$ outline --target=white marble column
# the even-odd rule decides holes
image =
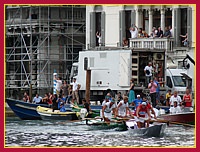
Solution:
[[[174,12],[174,8],[172,8],[172,25],[171,26],[172,30],[172,34],[171,32],[173,38],[174,36],[174,17],[175,13]]]
[[[138,28],[139,24],[138,26],[139,22],[139,13],[138,9],[139,11],[139,7],[138,4],[135,8],[136,12],[136,19],[135,24]],[[133,22],[133,24],[134,24],[134,23]]]
[[[160,9],[161,17],[161,31],[162,29],[164,33],[165,31],[165,10],[164,6],[161,6],[161,11]]]
[[[143,12],[141,6],[139,6],[139,5],[135,7],[136,15],[136,22],[135,23],[138,28],[142,28],[143,26],[142,27],[143,23]]]
[[[150,8],[148,12],[149,14],[149,29],[148,33],[150,34],[152,30],[153,26],[153,10],[151,9]]]

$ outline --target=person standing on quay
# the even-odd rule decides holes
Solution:
[[[156,92],[157,84],[152,80],[151,80],[148,86],[149,90],[150,88],[150,93],[152,105],[155,109],[156,105]]]
[[[61,85],[62,93],[64,95],[64,99],[65,97],[67,100],[68,95],[68,85],[66,81],[65,79],[62,86]]]
[[[184,105],[186,107],[192,107],[192,95],[190,94],[190,90],[188,89],[186,89],[186,92],[183,97],[183,99],[182,103],[183,101],[182,105]]]
[[[55,74],[54,80],[56,80],[56,94],[59,95],[60,95],[61,91],[62,83],[61,77],[59,77],[57,78]]]
[[[135,98],[134,85],[134,80],[133,77],[130,81],[129,95],[128,100],[129,104],[131,104]]]
[[[74,103],[75,98],[78,105],[79,103],[79,96],[78,91],[80,87],[78,83],[76,82],[76,78],[72,79],[74,80],[72,84],[73,88],[72,89],[72,94],[73,98],[72,102]]]
[[[144,71],[146,78],[146,85],[148,88],[148,85],[150,81],[152,78],[152,64],[150,61],[146,67],[145,65]]]

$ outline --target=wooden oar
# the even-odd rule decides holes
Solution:
[[[95,118],[97,117],[93,118],[85,118],[81,120],[93,120],[102,119],[104,118],[99,117]]]
[[[150,122],[157,122],[162,123],[173,124],[182,125],[188,127],[195,127],[195,125],[186,124],[186,123],[175,122],[166,120],[158,119],[151,119]]]
[[[128,121],[135,118],[130,117],[115,117],[117,118],[113,118],[111,119],[119,120]]]
[[[93,118],[86,118],[82,119],[87,121],[86,122],[87,125],[89,120],[94,120],[101,119],[100,123],[101,121],[103,125],[103,123],[110,125],[108,124],[112,123],[122,123],[126,121],[122,119],[120,120],[116,120],[112,119],[111,121],[103,121],[103,118],[101,117],[97,117]],[[96,124],[100,124],[98,121]]]

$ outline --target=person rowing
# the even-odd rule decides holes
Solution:
[[[154,116],[154,119],[157,119],[155,111],[151,104],[147,99],[145,95],[143,98],[143,101],[141,102],[146,102],[147,103],[147,107],[151,112]]]
[[[128,110],[131,116],[132,116],[131,112],[129,108],[128,101],[128,97],[126,96],[124,96],[123,100],[119,102],[119,104],[117,106],[117,111],[116,109],[117,116],[122,117],[127,117],[128,112]]]
[[[112,117],[112,110],[115,118],[116,116],[116,110],[115,112],[116,108],[115,100],[112,99],[111,101],[106,103],[102,108],[102,116],[104,120],[104,121],[109,122],[110,122],[110,121]]]
[[[146,102],[142,102],[137,108],[135,113],[134,114],[134,118],[137,123],[138,128],[142,128],[142,126],[145,126],[145,122],[147,123],[146,127],[149,127],[149,121],[151,117],[150,115],[150,111],[147,106],[147,103]]]
[[[105,97],[104,102],[103,100],[102,105],[103,107],[106,103],[111,101],[110,97],[111,98],[109,95],[109,92]]]

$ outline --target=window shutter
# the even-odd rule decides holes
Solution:
[[[102,12],[101,15],[101,41],[103,42],[101,42],[103,47],[104,45],[105,47],[105,12]]]
[[[180,46],[180,41],[181,27],[180,28],[181,20],[181,9],[179,8],[174,8],[174,27],[171,28],[174,28],[174,42],[176,47]]]
[[[189,7],[187,10],[187,28],[188,38],[189,46],[193,45],[192,44],[192,8]]]
[[[125,28],[125,10],[121,10],[123,11],[119,11],[119,42],[121,43],[119,43],[121,47],[123,44],[123,38],[126,37],[125,33],[126,35],[125,31],[126,33]]]
[[[135,24],[136,22],[136,12],[135,11],[131,11],[131,24]],[[131,25],[130,24],[130,26],[131,26]]]
[[[96,17],[95,12],[91,12],[90,15],[90,47],[93,48],[95,47],[96,43],[96,30],[95,32],[96,26]]]

